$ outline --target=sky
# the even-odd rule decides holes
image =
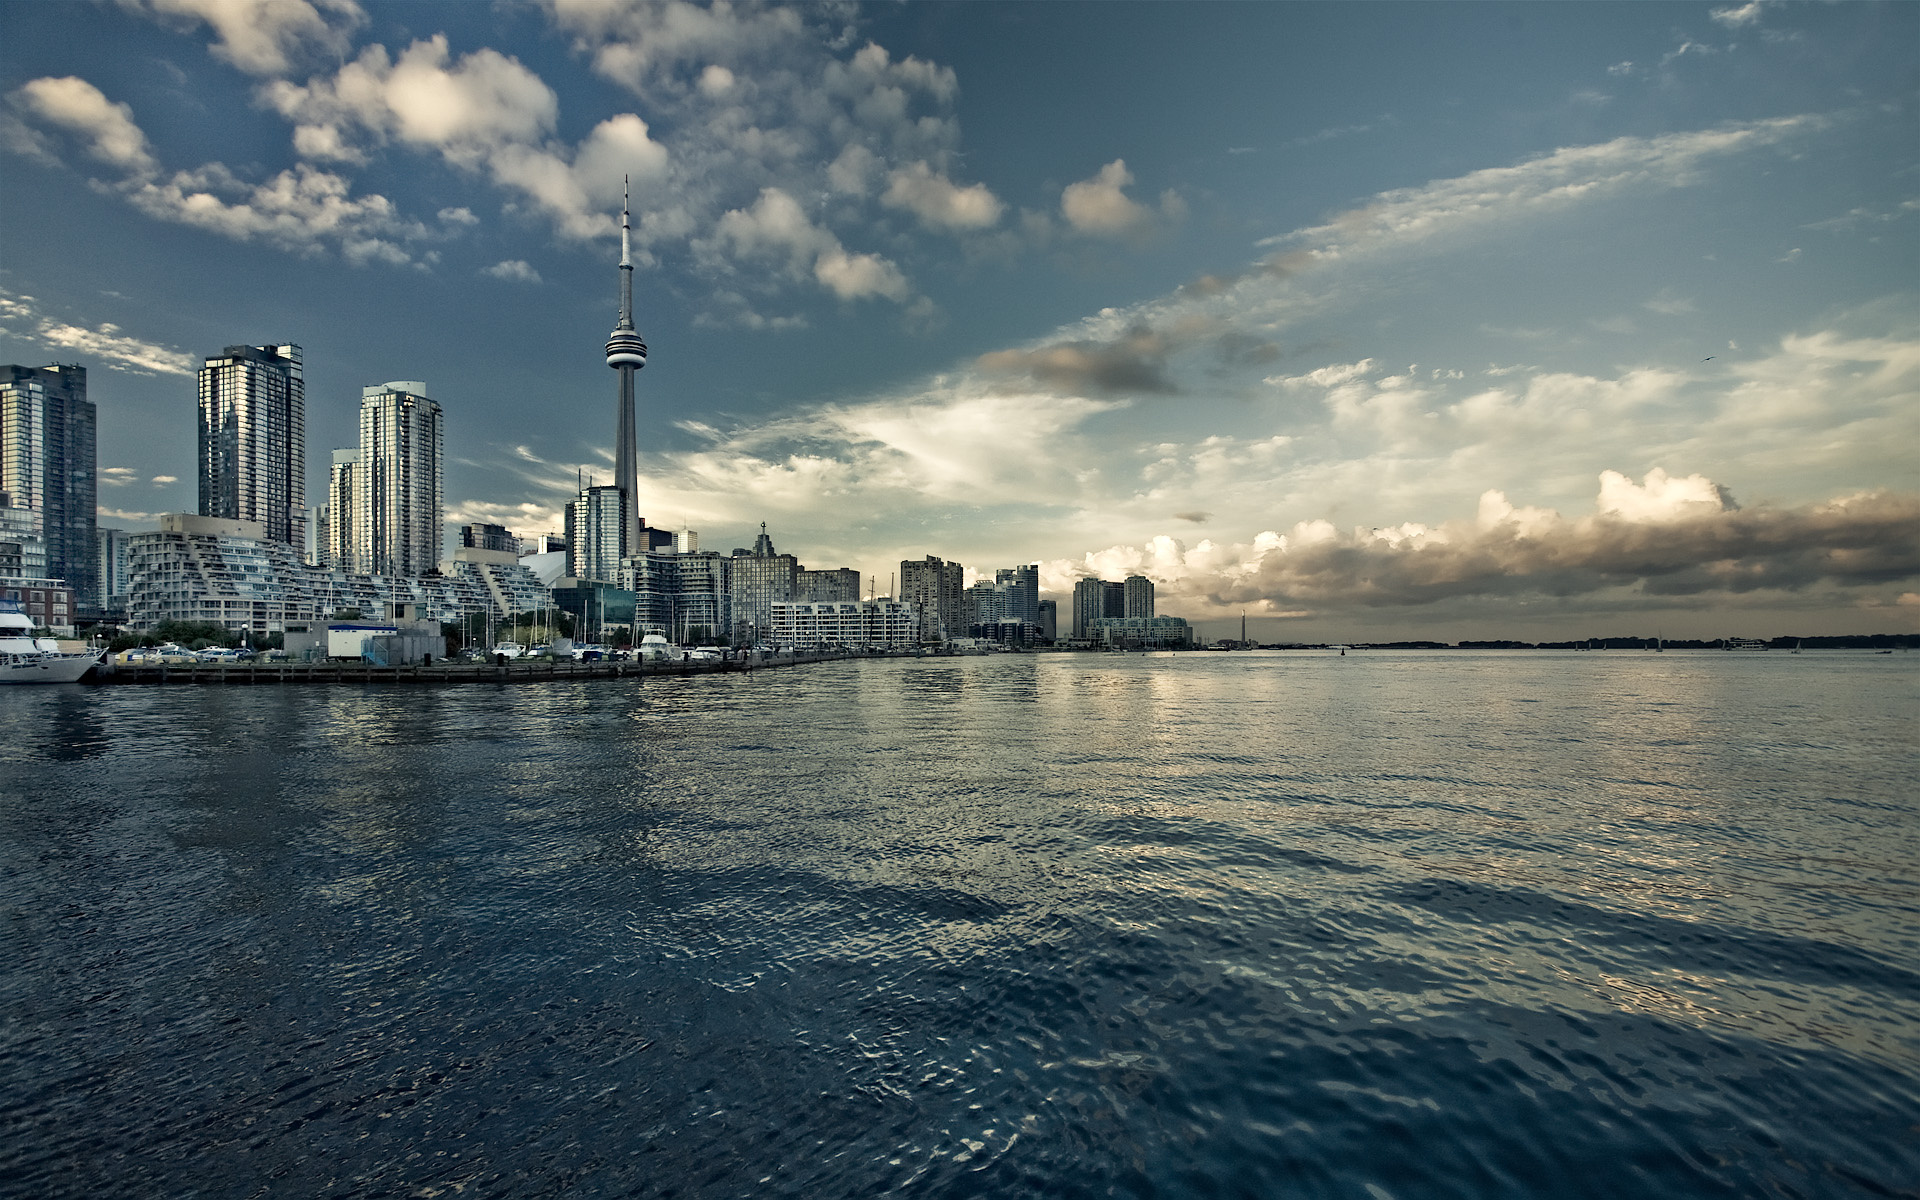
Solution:
[[[1920,629],[1920,4],[949,4],[781,6],[566,1],[390,4],[350,0],[7,0],[0,21],[0,362],[81,362],[100,415],[101,523],[136,529],[194,506],[195,370],[227,344],[293,341],[305,348],[309,504],[322,501],[331,449],[351,445],[363,385],[420,379],[446,412],[446,518],[546,533],[583,476],[610,482],[617,384],[601,350],[616,316],[622,178],[634,209],[643,516],[721,551],[750,544],[759,524],[808,567],[857,567],[885,593],[899,560],[935,554],[979,572],[1039,561],[1044,594],[1065,595],[1079,576],[1150,575],[1164,613],[1274,641],[1828,634]]]

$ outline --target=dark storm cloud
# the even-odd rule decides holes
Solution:
[[[1512,521],[1387,537],[1368,532],[1340,536],[1327,529],[1293,536],[1226,578],[1190,577],[1184,589],[1226,606],[1265,600],[1283,608],[1415,606],[1456,597],[1544,595],[1563,598],[1627,587],[1658,596],[1801,590],[1820,583],[1856,588],[1920,578],[1920,496],[1877,491],[1806,508],[1729,510],[1672,520],[1634,521],[1610,513],[1578,520]]]
[[[1166,358],[1174,347],[1172,338],[1143,324],[1136,324],[1114,340],[1063,341],[1030,349],[996,351],[982,355],[977,361],[980,369],[997,374],[1022,374],[1047,387],[1068,394],[1096,393],[1106,395],[1146,394],[1169,395],[1180,390],[1165,373]]]

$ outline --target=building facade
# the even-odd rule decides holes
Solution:
[[[1072,615],[1071,636],[1078,641],[1093,637],[1093,620],[1124,617],[1124,584],[1086,577],[1076,581],[1072,597]]]
[[[96,450],[97,422],[95,405],[87,399],[86,371],[83,367],[58,364],[46,367],[0,366],[0,508],[17,510],[10,524],[26,528],[7,530],[10,536],[24,535],[37,540],[36,548],[21,547],[25,555],[44,558],[42,576],[63,581],[80,607],[96,610],[102,602],[95,543],[97,500]]]
[[[229,345],[221,354],[208,357],[198,375],[198,480],[200,516],[261,523],[267,539],[305,548],[306,466],[302,348],[291,343],[259,346]]]
[[[922,640],[933,644],[966,634],[966,624],[963,597],[965,592],[964,567],[958,562],[947,562],[930,555],[921,561],[903,560],[900,564],[899,599],[917,606],[922,616]]]
[[[358,449],[339,448],[332,451],[328,484],[328,522],[324,544],[323,565],[346,571],[357,571],[365,568],[359,560],[360,546],[355,531],[358,504],[357,491],[360,454]]]
[[[1126,618],[1149,619],[1155,617],[1155,588],[1152,580],[1142,575],[1130,575],[1123,581],[1122,588],[1123,602],[1121,615]]]
[[[128,533],[123,529],[99,527],[95,529],[101,605],[104,609],[115,612],[124,611],[130,584],[130,571]]]
[[[415,576],[435,571],[442,556],[444,418],[440,405],[426,396],[424,382],[395,381],[363,388],[358,459],[354,467],[354,563],[357,570],[373,574]]]
[[[157,531],[128,534],[129,572],[128,626],[145,633],[164,620],[205,621],[260,634],[285,631],[288,623],[311,623],[351,608],[369,614],[387,612],[394,604],[410,604],[426,619],[453,623],[476,613],[499,619],[548,603],[545,589],[518,562],[456,563],[451,574],[426,576],[379,575],[315,568],[304,564],[293,546],[265,537],[263,524],[185,514],[164,514]]]
[[[1126,649],[1183,649],[1191,646],[1191,632],[1184,618],[1171,617],[1133,618],[1127,617],[1096,618],[1091,624],[1090,639],[1110,646]]]
[[[796,573],[794,599],[822,602],[850,602],[860,600],[861,578],[859,572],[850,568],[812,570],[801,568]]]
[[[878,650],[903,650],[919,646],[921,618],[916,606],[899,600],[881,599],[866,601],[837,602],[775,601],[770,605],[771,643],[782,650],[808,650],[843,648]]]

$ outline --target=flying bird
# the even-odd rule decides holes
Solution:
[[[1701,361],[1711,361],[1716,356],[1708,356]]]

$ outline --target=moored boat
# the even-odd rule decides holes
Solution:
[[[36,639],[32,637],[33,623],[13,602],[0,602],[0,684],[19,683],[75,683],[98,663],[105,651],[95,650],[72,653],[61,651],[52,639]]]

